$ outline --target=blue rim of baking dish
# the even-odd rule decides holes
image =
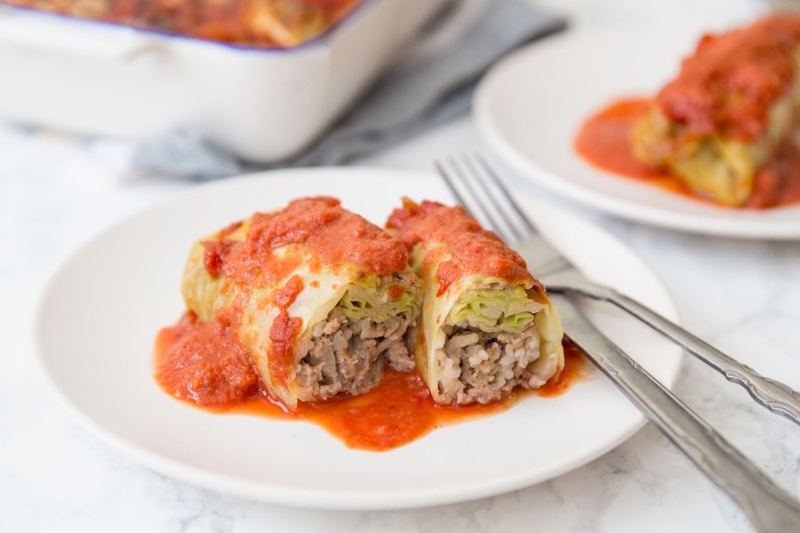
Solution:
[[[0,9],[4,10],[20,12],[37,16],[65,19],[78,24],[85,24],[114,29],[121,28],[125,30],[168,39],[175,39],[221,47],[240,51],[262,53],[288,53],[326,45],[329,37],[335,32],[348,24],[371,6],[383,0],[362,0],[341,19],[330,26],[324,31],[315,37],[290,48],[286,48],[277,46],[263,47],[219,41],[152,29],[140,28],[116,22],[105,21],[92,19],[9,4],[0,2]]]

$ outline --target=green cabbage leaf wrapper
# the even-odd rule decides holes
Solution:
[[[509,291],[485,289],[469,289],[463,292],[449,313],[449,323],[461,326],[466,325],[490,332],[502,331],[514,333],[520,333],[533,321],[535,313],[542,310],[544,306],[528,297],[527,292],[522,285],[516,285]]]
[[[414,291],[404,290],[399,298],[392,298],[392,287],[398,287],[396,283],[391,282],[386,283],[382,278],[378,278],[349,285],[347,291],[338,303],[339,307],[348,318],[353,319],[369,318],[376,322],[382,323],[391,316],[403,315],[409,318],[413,318],[416,312],[418,301],[418,296]]]

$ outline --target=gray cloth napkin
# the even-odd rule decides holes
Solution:
[[[435,53],[412,56],[386,73],[371,91],[318,141],[298,156],[276,164],[262,165],[242,161],[191,132],[172,132],[153,139],[140,146],[133,158],[134,168],[140,172],[187,179],[213,180],[245,172],[272,168],[346,164],[354,159],[365,156],[468,113],[473,90],[480,76],[497,60],[522,44],[561,30],[566,26],[564,19],[544,13],[518,0],[496,0],[488,3],[456,37]],[[443,31],[446,21],[429,28],[421,44],[436,37],[435,31]],[[463,6],[452,9],[449,16],[454,16]]]

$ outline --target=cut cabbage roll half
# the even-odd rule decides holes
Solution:
[[[544,288],[528,271],[524,260],[495,234],[484,229],[460,207],[449,207],[425,200],[419,205],[404,198],[404,207],[394,211],[387,224],[387,230],[405,243],[411,254],[411,265],[423,282],[423,307],[414,347],[418,367],[436,403],[461,405],[475,403],[483,404],[502,399],[516,388],[537,389],[560,374],[564,366],[562,342],[563,332],[559,317]]]
[[[292,410],[299,401],[310,402],[323,401],[339,395],[359,395],[378,385],[386,363],[399,371],[410,371],[415,367],[409,332],[418,318],[420,303],[420,282],[408,265],[408,253],[403,243],[359,216],[343,209],[337,199],[323,197],[295,200],[279,212],[259,214],[197,241],[192,247],[182,278],[182,292],[187,306],[202,321],[219,321],[236,332],[239,341],[249,352],[265,388]]]
[[[776,154],[783,143],[789,142],[800,108],[800,83],[796,80],[800,66],[800,16],[783,13],[770,16],[749,26],[717,35],[707,35],[702,38],[694,54],[683,61],[679,75],[662,88],[656,97],[651,110],[638,122],[631,135],[632,152],[640,160],[666,169],[693,190],[724,205],[735,207],[744,205],[750,197],[759,172],[770,172]]]

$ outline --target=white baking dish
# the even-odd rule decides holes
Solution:
[[[142,140],[175,129],[197,131],[211,141],[247,159],[266,163],[294,155],[309,143],[347,107],[445,0],[367,0],[324,36],[293,49],[257,49],[143,31],[121,26],[8,7],[0,8],[0,119],[88,134]]]

